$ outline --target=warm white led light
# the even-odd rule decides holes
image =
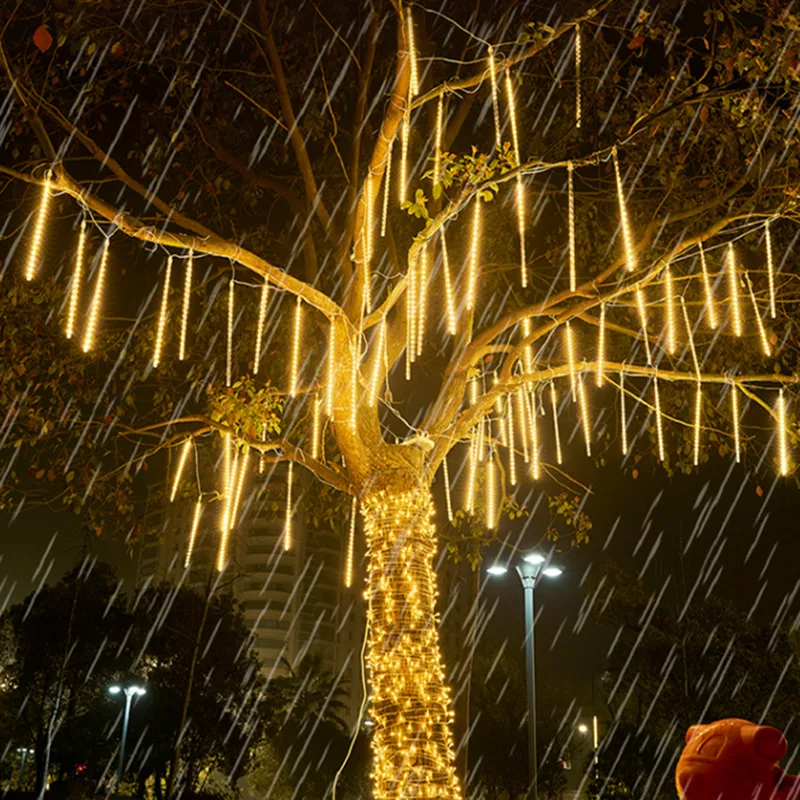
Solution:
[[[382,317],[379,327],[376,346],[374,352],[374,357],[372,374],[369,387],[368,402],[369,407],[374,408],[377,402],[377,397],[380,384],[383,364],[383,355],[385,347],[386,335],[386,318]]]
[[[449,523],[453,521],[453,514],[451,494],[449,473],[446,454],[442,459],[443,473],[443,479],[445,490],[446,505],[448,518]]]
[[[557,395],[554,382],[551,381],[550,386],[550,397],[553,416],[554,436],[556,448],[556,454],[557,462],[560,466],[563,462],[563,458],[558,420],[558,406]]]
[[[182,474],[192,446],[192,438],[188,437],[183,446],[179,457],[178,464],[174,477],[170,497],[170,502],[174,501]]]
[[[352,497],[349,530],[345,564],[344,583],[345,587],[349,588],[352,586],[353,576],[354,546],[356,527],[357,504],[358,502],[356,495]]]
[[[486,513],[485,522],[487,529],[492,530],[495,526],[495,470],[493,458],[493,454],[491,452],[486,462],[486,474],[485,489],[486,493],[485,512]]]
[[[620,371],[620,416],[621,438],[621,447],[623,455],[627,455],[628,450],[627,431],[626,397],[625,398],[624,379],[624,372]]]
[[[312,459],[319,460],[320,450],[321,406],[321,400],[315,395],[313,402],[312,433]]]
[[[569,285],[571,293],[576,291],[576,275],[575,210],[573,178],[573,165],[571,161],[568,164],[568,233],[569,255]]]
[[[421,356],[425,337],[427,309],[428,281],[428,260],[427,247],[423,245],[420,249],[418,261],[418,295],[419,299],[418,306],[417,339],[417,354]]]
[[[665,296],[666,308],[667,338],[667,352],[671,354],[675,353],[677,347],[674,291],[673,282],[670,268],[668,266],[665,271],[665,278],[666,298]]]
[[[705,298],[706,312],[709,325],[712,329],[716,329],[718,322],[713,292],[713,289],[709,275],[702,242],[698,243],[700,256]]]
[[[775,275],[769,220],[765,224],[766,251],[768,274],[769,296],[769,300],[770,318],[776,319]]]
[[[51,183],[49,170],[43,184],[39,207],[35,224],[28,258],[24,275],[26,281],[31,281],[35,276],[38,268],[43,237],[45,222],[50,199],[50,189]]]
[[[598,334],[598,353],[597,357],[598,363],[596,377],[596,385],[601,388],[604,384],[605,352],[605,334],[606,304],[601,302],[600,313],[600,318]]]
[[[232,277],[229,282],[228,305],[227,328],[226,372],[226,386],[230,387],[232,382],[233,342],[234,310],[234,280]]]
[[[197,534],[203,509],[203,505],[201,500],[196,500],[187,548],[184,565],[187,569],[190,565],[196,541]]]
[[[699,382],[696,389],[694,425],[694,466],[699,466],[700,448],[701,424],[702,404],[702,386]]]
[[[575,24],[575,44],[574,48],[575,56],[575,116],[576,128],[580,128],[582,121],[581,75],[581,68],[582,50],[581,43],[580,24]]]
[[[779,468],[781,477],[788,475],[789,469],[789,456],[786,417],[786,405],[783,387],[780,389],[777,404],[778,432]]]
[[[262,287],[259,305],[254,357],[254,375],[258,373],[262,348],[263,334],[265,324],[269,293],[269,282],[265,277]]]
[[[153,360],[153,366],[158,368],[162,351],[165,327],[168,308],[168,301],[173,257],[170,255],[167,260],[162,295],[162,301],[158,317],[157,330]]]
[[[572,329],[568,320],[565,326],[565,336],[570,384],[572,397],[572,401],[576,402],[576,360]]]
[[[289,393],[290,397],[296,397],[298,390],[298,380],[300,349],[302,313],[302,299],[298,296],[296,301],[294,317],[292,347],[290,370],[290,380]]]
[[[771,354],[771,350],[768,338],[759,309],[749,274],[745,272],[745,276],[753,308],[759,334],[762,352],[768,358]]]
[[[731,308],[732,326],[734,335],[738,337],[742,336],[742,321],[739,296],[739,285],[736,261],[732,243],[729,242],[728,247],[727,270],[728,268],[729,287]]]
[[[66,329],[66,338],[71,339],[75,330],[75,324],[80,291],[80,285],[83,278],[83,265],[85,254],[86,228],[85,220],[81,220],[78,245],[70,290],[67,324]]]
[[[475,307],[477,287],[478,265],[480,244],[481,226],[480,195],[476,192],[474,202],[470,246],[469,252],[468,275],[468,280],[466,304],[467,310],[471,310]]]
[[[193,251],[189,250],[184,278],[184,284],[179,349],[179,360],[185,360],[188,322],[192,284],[193,262]]]
[[[292,528],[293,506],[292,496],[293,484],[293,461],[288,461],[287,489],[284,526],[283,547],[285,551],[291,550],[293,543]]]
[[[490,45],[488,52],[488,60],[490,77],[491,93],[495,128],[496,140],[496,149],[501,150],[502,146],[497,83],[496,68],[493,49]]]
[[[636,267],[636,258],[628,218],[625,196],[623,188],[616,147],[612,151],[616,182],[622,234],[626,260],[626,267],[628,271],[634,271]]]
[[[738,393],[736,385],[732,383],[731,388],[731,404],[733,428],[734,440],[734,454],[736,463],[740,463],[741,444],[740,441],[740,416],[738,398]]]
[[[591,421],[589,415],[588,401],[586,395],[586,391],[583,376],[577,382],[579,406],[587,456],[591,458]]]
[[[440,237],[442,250],[443,268],[445,288],[445,296],[447,327],[448,334],[455,335],[456,331],[456,319],[455,304],[451,273],[447,246],[444,229],[442,228]]]
[[[107,268],[109,245],[109,239],[105,239],[96,278],[94,292],[91,303],[82,348],[84,353],[89,352],[93,346],[96,328],[98,323],[99,313],[106,276]]]
[[[410,79],[409,90],[412,97],[417,95],[419,91],[419,84],[417,58],[413,17],[410,8],[406,11],[407,33],[407,40],[410,63]]]
[[[658,457],[660,462],[665,461],[665,454],[664,441],[663,426],[658,379],[654,377],[655,410],[656,420],[657,443],[658,445]]]

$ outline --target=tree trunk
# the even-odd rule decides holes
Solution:
[[[370,715],[375,726],[372,739],[374,800],[395,800],[424,797],[451,800],[461,797],[454,766],[451,697],[445,682],[435,607],[437,591],[433,561],[436,545],[432,500],[429,489],[408,490],[387,488],[362,498],[368,556],[367,585],[371,698]]]

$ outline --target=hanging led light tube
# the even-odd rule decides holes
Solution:
[[[735,463],[740,463],[741,444],[740,441],[740,417],[737,388],[735,383],[731,383],[731,404],[734,439],[734,447]]]
[[[625,196],[623,188],[616,146],[612,151],[612,155],[615,172],[621,227],[626,260],[626,269],[630,272],[634,271],[636,267],[636,258],[628,218]]]
[[[234,312],[234,280],[232,277],[229,283],[228,306],[227,329],[226,369],[226,386],[230,388],[232,381],[233,338]]]
[[[490,78],[492,104],[495,128],[496,142],[496,148],[499,152],[502,148],[501,132],[498,95],[496,69],[493,47],[490,45],[488,51],[488,58]]]
[[[80,291],[80,285],[83,273],[83,265],[85,253],[86,229],[85,219],[81,220],[77,251],[70,290],[67,324],[66,329],[66,338],[71,339],[75,330],[75,324]]]
[[[708,271],[704,250],[702,242],[698,243],[700,256],[706,309],[709,326],[713,329],[717,329],[718,321],[713,293],[713,289]]]
[[[789,456],[787,432],[786,419],[786,405],[784,393],[784,389],[780,388],[777,404],[778,431],[779,469],[781,477],[788,475],[789,469]]]
[[[289,397],[296,397],[298,390],[298,380],[301,332],[302,308],[302,300],[299,295],[296,300],[294,318],[292,348],[291,356]]]
[[[558,420],[558,407],[557,396],[554,381],[550,381],[550,395],[553,417],[554,435],[556,450],[556,458],[559,465],[563,464],[563,458]]]
[[[153,361],[154,369],[159,366],[163,344],[164,333],[168,308],[168,300],[173,258],[171,254],[167,260],[164,281],[161,306],[160,308],[157,326],[157,331]]]
[[[356,526],[357,504],[357,497],[353,495],[351,506],[350,521],[345,565],[344,584],[346,588],[352,587],[353,575],[354,545]]]
[[[626,405],[624,385],[624,372],[620,370],[620,406],[621,440],[621,447],[623,456],[627,455],[628,450],[627,431],[627,422]]]
[[[510,396],[507,395],[506,406],[506,416],[507,420],[506,424],[509,467],[509,479],[512,486],[517,484],[516,454],[515,447],[514,417],[513,412],[513,404]]]
[[[767,257],[769,296],[769,301],[770,317],[775,320],[776,316],[775,276],[770,227],[769,219],[765,224],[766,251]]]
[[[266,312],[268,303],[269,287],[269,282],[265,277],[260,296],[254,358],[254,375],[258,374],[261,352],[262,348],[263,334],[266,318]]]
[[[184,278],[184,287],[182,305],[179,351],[179,361],[185,361],[188,321],[190,306],[190,299],[192,284],[193,262],[193,251],[190,250],[188,256]]]
[[[569,284],[571,293],[576,291],[576,254],[575,249],[576,245],[575,240],[575,208],[573,178],[573,164],[570,160],[568,164],[568,230],[569,260]]]
[[[384,188],[382,212],[381,223],[381,237],[384,238],[386,234],[386,228],[388,213],[388,205],[390,188],[391,168],[394,139],[393,138],[388,142],[384,180],[385,184]]]
[[[694,427],[694,466],[699,466],[701,426],[702,402],[702,384],[698,382],[696,389]]]
[[[658,453],[659,461],[663,463],[665,459],[664,437],[663,430],[663,425],[658,380],[656,376],[654,380],[655,406]]]
[[[418,307],[418,312],[419,316],[417,326],[417,355],[422,354],[426,328],[428,276],[428,262],[427,247],[423,245],[419,252],[418,267],[418,294],[419,298]]]
[[[288,461],[287,491],[284,524],[283,547],[284,551],[291,550],[293,543],[292,528],[293,506],[292,498],[293,482],[293,461]]]
[[[249,459],[249,447],[245,446],[244,452],[241,457],[237,476],[235,494],[233,499],[229,521],[229,528],[232,530],[235,526],[238,515],[238,511]]]
[[[89,352],[93,345],[105,281],[107,268],[109,245],[109,239],[105,239],[95,282],[94,292],[90,306],[86,330],[85,329],[83,344],[82,348],[84,353]]]
[[[451,273],[447,246],[444,229],[442,228],[440,236],[442,250],[443,268],[445,288],[446,317],[447,321],[447,331],[449,335],[455,335],[457,331],[456,320],[455,304]]]
[[[575,43],[574,47],[575,57],[575,118],[576,128],[581,128],[582,118],[581,78],[581,70],[582,48],[581,43],[580,24],[575,24]]]
[[[38,268],[46,217],[50,199],[51,178],[49,170],[47,171],[43,185],[41,197],[27,262],[24,275],[26,281],[31,281],[35,276]]]
[[[565,334],[568,365],[572,402],[576,402],[576,360],[575,353],[572,330],[568,320],[565,327]]]
[[[190,437],[186,439],[186,440],[182,448],[177,467],[174,477],[170,497],[170,502],[174,501],[182,474],[187,460],[191,450],[192,442],[192,438]]]
[[[335,359],[336,355],[335,344],[335,335],[336,328],[333,320],[331,320],[329,329],[327,362],[327,371],[326,414],[328,418],[332,418],[333,414],[335,391]]]
[[[605,377],[604,373],[605,367],[605,334],[606,304],[601,302],[600,313],[600,320],[598,334],[598,354],[597,356],[598,362],[596,378],[596,384],[599,388],[603,386]]]
[[[379,328],[377,341],[374,353],[374,358],[372,374],[369,387],[368,400],[368,404],[370,408],[374,408],[377,403],[377,397],[380,384],[382,365],[382,355],[385,347],[386,331],[386,318],[382,317]]]
[[[742,337],[742,321],[740,305],[738,279],[735,256],[732,243],[728,242],[728,272],[732,322],[733,332],[736,337]]]
[[[447,513],[449,522],[453,522],[453,514],[449,474],[446,454],[443,458],[443,478],[445,489],[445,493]]]
[[[579,405],[587,457],[591,457],[591,424],[587,399],[583,376],[578,378],[577,384]]]
[[[666,299],[667,344],[667,353],[674,354],[677,347],[674,291],[673,282],[670,268],[668,265],[665,271]]]
[[[320,439],[321,415],[320,410],[321,404],[321,400],[315,395],[313,402],[312,435],[312,459],[317,460],[319,459],[320,451]]]
[[[766,357],[770,357],[771,351],[768,338],[758,306],[752,284],[749,274],[745,272],[745,276],[753,308],[759,334],[762,351]]]
[[[493,458],[493,454],[491,450],[486,461],[486,515],[485,522],[487,529],[492,530],[495,525],[495,470]]]
[[[189,568],[194,549],[198,530],[203,508],[202,500],[198,499],[195,504],[189,538],[184,563],[184,568]]]
[[[474,204],[468,266],[468,280],[466,304],[467,310],[471,310],[475,307],[476,299],[481,226],[480,195],[476,192],[474,200]]]

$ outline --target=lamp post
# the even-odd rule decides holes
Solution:
[[[146,689],[142,686],[136,685],[121,686],[116,684],[109,687],[108,692],[113,695],[125,694],[125,705],[119,755],[119,762],[116,789],[119,791],[123,775],[124,767],[124,758],[130,714],[131,703],[134,696],[141,696],[146,693]]]
[[[528,746],[529,784],[528,799],[537,800],[537,765],[536,720],[535,659],[534,620],[534,589],[541,574],[549,578],[558,577],[563,571],[559,568],[551,565],[545,566],[547,559],[539,553],[530,553],[523,557],[523,561],[515,566],[523,586],[524,596],[526,639],[526,664],[528,715]],[[504,575],[508,570],[507,566],[497,563],[487,568],[489,574],[495,576]]]

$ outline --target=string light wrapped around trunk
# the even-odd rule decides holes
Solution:
[[[369,638],[368,664],[371,681],[370,713],[373,724],[371,740],[373,755],[373,796],[382,800],[404,800],[408,798],[436,798],[440,800],[459,800],[461,796],[454,768],[451,698],[440,653],[438,616],[435,610],[437,594],[433,560],[436,549],[436,531],[432,521],[434,506],[428,491],[380,491],[361,500],[368,555],[367,610]]]
[[[83,265],[85,254],[86,228],[86,224],[85,220],[81,220],[78,243],[73,273],[70,290],[66,331],[66,338],[71,339],[75,330],[75,324],[80,293],[80,285],[83,278]]]
[[[168,303],[173,257],[170,255],[167,260],[163,287],[162,298],[157,325],[157,332],[153,360],[153,364],[154,368],[159,367],[163,345],[164,334],[168,309]]]
[[[107,269],[109,246],[109,241],[108,237],[104,242],[99,266],[97,272],[94,291],[90,306],[86,330],[85,330],[82,348],[84,353],[89,352],[93,346],[95,334],[99,316],[99,312],[101,304]]]
[[[185,361],[188,321],[190,306],[190,300],[192,284],[193,262],[193,251],[189,250],[184,277],[184,287],[182,305],[179,351],[179,361]]]
[[[35,276],[38,269],[46,219],[50,200],[51,188],[51,179],[49,170],[47,171],[42,188],[40,203],[37,215],[24,275],[26,281],[31,281]]]

